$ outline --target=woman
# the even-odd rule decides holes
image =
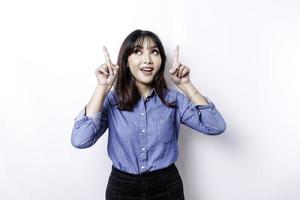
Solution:
[[[106,62],[96,69],[97,86],[89,102],[76,117],[71,140],[73,145],[77,148],[86,148],[92,146],[103,134],[108,129],[108,154],[113,163],[106,190],[106,200],[119,199],[143,199],[184,200],[183,182],[174,163],[178,158],[178,135],[181,122],[182,123],[204,134],[213,135],[221,134],[226,128],[225,122],[213,103],[208,98],[203,96],[193,85],[190,80],[190,69],[179,62],[179,47],[176,47],[173,65],[169,72],[172,80],[183,93],[168,89],[164,77],[166,57],[161,41],[155,34],[149,31],[135,30],[127,36],[121,46],[117,64],[113,64],[105,47],[102,48]],[[110,90],[115,83],[114,90]]]

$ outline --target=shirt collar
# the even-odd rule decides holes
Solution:
[[[158,97],[156,90],[154,89],[156,88],[152,88],[150,92],[150,95],[148,95],[152,97],[155,93]]]
[[[154,98],[155,103],[156,102],[156,98],[158,98],[158,95],[155,89],[156,88],[152,88],[150,91],[150,93],[147,98]]]

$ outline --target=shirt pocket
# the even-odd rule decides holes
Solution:
[[[174,133],[175,126],[175,122],[173,118],[162,118],[158,120],[157,128],[158,138],[160,142],[167,143],[171,141],[175,138],[175,131]]]

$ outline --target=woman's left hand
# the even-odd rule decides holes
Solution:
[[[172,81],[178,86],[182,85],[180,84],[185,84],[190,82],[190,70],[187,66],[183,65],[179,62],[179,46],[177,46],[175,50],[174,60],[173,62],[173,66],[169,71]]]

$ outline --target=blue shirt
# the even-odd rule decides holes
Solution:
[[[76,117],[71,136],[71,142],[74,147],[83,149],[92,146],[104,133],[108,129],[108,144],[107,148],[109,157],[113,163],[114,167],[122,171],[133,174],[140,174],[146,171],[152,171],[166,167],[178,160],[178,136],[181,123],[199,132],[209,135],[215,135],[223,133],[226,128],[225,122],[221,115],[211,100],[204,96],[209,105],[196,105],[180,92],[176,90],[165,90],[166,94],[166,101],[171,102],[176,102],[177,106],[174,108],[169,108],[163,104],[153,88],[150,94],[145,100],[142,96],[133,111],[121,111],[117,109],[117,95],[115,91],[111,90],[106,97],[104,101],[102,111],[94,114],[90,117],[85,115],[86,105]]]

